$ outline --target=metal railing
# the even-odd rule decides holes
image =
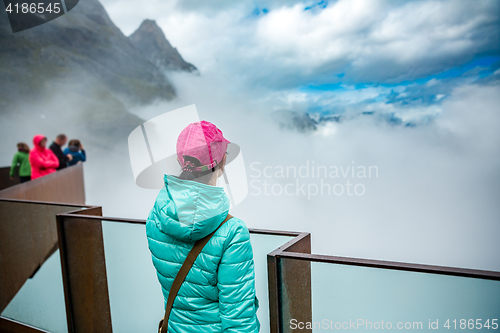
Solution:
[[[271,312],[274,319],[271,324],[271,332],[291,332],[298,328],[300,332],[313,332],[311,328],[297,326],[296,323],[311,323],[313,328],[323,329],[327,326],[333,328],[320,320],[332,318],[322,318],[318,321],[313,321],[314,312],[310,306],[314,298],[311,279],[315,280],[314,274],[311,274],[311,264],[317,264],[330,265],[328,272],[333,275],[336,271],[331,267],[336,266],[355,267],[385,271],[420,273],[417,278],[432,275],[446,277],[469,278],[469,283],[460,282],[460,288],[466,288],[477,281],[500,281],[500,272],[492,271],[410,263],[343,257],[313,254],[306,250],[310,248],[310,234],[302,233],[283,246],[268,255],[270,282],[269,280]],[[486,290],[482,295],[491,299],[484,301],[495,302],[495,295],[500,296],[500,283],[496,283],[492,292],[497,293],[492,296]],[[314,295],[328,292],[332,286],[330,282],[321,284],[324,289],[319,291]],[[496,312],[497,318],[500,313],[500,299],[499,297],[491,312]],[[302,274],[308,278],[307,284],[295,279]],[[475,297],[480,297],[479,293],[472,296],[471,301],[477,301]],[[367,271],[358,271],[351,274],[367,274]],[[401,304],[402,307],[408,306],[411,301],[409,296],[408,304]],[[458,289],[454,291],[459,294],[465,290]],[[340,292],[332,292],[329,294],[337,296]],[[338,315],[334,309],[330,309],[334,315]],[[326,276],[322,276],[322,280],[327,280]],[[356,290],[351,290],[352,294],[356,294]],[[466,304],[470,300],[461,300]],[[345,328],[343,325],[335,329]],[[369,277],[364,278],[369,283]],[[406,278],[399,275],[399,279]],[[290,325],[293,319],[294,325]],[[409,285],[407,290],[412,289]]]
[[[83,205],[84,193],[73,191],[64,195],[66,201],[77,202],[81,204],[62,204],[57,202],[33,201],[42,198],[61,198],[59,187],[54,182],[76,181],[83,190],[83,170],[80,166],[52,174],[39,181],[35,180],[26,184],[22,184],[0,191],[0,226],[3,238],[13,236],[13,241],[8,246],[0,245],[0,259],[12,254],[17,242],[15,238],[23,235],[12,222],[15,214],[22,216],[34,228],[32,232],[49,235],[39,240],[44,246],[44,251],[34,260],[25,254],[17,258],[17,264],[31,263],[20,280],[29,278],[55,249],[53,245],[55,241],[60,253],[68,332],[86,332],[90,331],[111,332],[112,326],[102,226],[102,221],[140,225],[145,225],[146,220],[108,217],[103,217],[101,207]],[[267,255],[267,271],[268,279],[270,332],[275,333],[292,331],[287,324],[293,319],[299,322],[313,322],[312,264],[317,263],[377,269],[388,271],[409,272],[495,281],[500,281],[500,272],[386,261],[351,258],[311,254],[311,237],[310,233],[259,229],[249,229],[251,234],[295,237]],[[44,332],[41,330],[0,316],[0,331],[23,332]],[[41,229],[40,219],[34,217],[43,215],[47,221]],[[23,199],[8,199],[9,195]],[[13,287],[8,297],[12,297],[12,293],[17,287]],[[312,329],[304,329],[300,331],[312,332]],[[50,206],[57,210],[46,210]],[[55,239],[54,230],[58,231]],[[15,206],[24,205],[22,209]],[[25,186],[22,190],[18,186]],[[52,215],[52,226],[50,221]]]
[[[36,179],[0,190],[0,198],[40,201],[48,202],[65,203],[85,205],[85,192],[83,174],[83,164],[78,164]],[[9,184],[5,178],[9,175],[5,172],[0,183],[5,184]]]
[[[295,237],[267,255],[269,301],[270,333],[292,331],[285,325],[293,319],[299,322],[312,322],[313,312],[312,306],[311,271],[311,263],[315,262],[391,270],[413,272],[499,281],[500,277],[500,272],[406,263],[387,261],[350,258],[311,254],[311,234],[303,232],[280,231],[257,229],[249,229],[250,233],[270,235],[288,236]],[[103,221],[145,225],[146,220],[116,218],[66,213],[58,214],[58,226],[69,225],[77,222],[81,225],[91,225],[93,220],[97,224]],[[101,267],[93,266],[85,269],[105,275],[105,268],[103,264]],[[80,317],[84,320],[93,317],[79,312],[74,312],[70,315],[74,317]],[[83,299],[80,295],[78,302],[96,302],[95,298]],[[83,295],[80,290],[67,291],[66,295],[74,294]],[[107,297],[102,304],[93,304],[98,308],[110,303]],[[71,276],[67,272],[63,273],[64,279],[70,280]],[[83,328],[91,324],[82,321]],[[60,248],[63,254],[66,250],[62,244]],[[75,333],[83,330],[75,328]],[[84,244],[80,244],[79,248],[84,248]],[[61,232],[60,239],[65,239]],[[289,260],[285,265],[282,261]],[[305,329],[303,331],[313,331]]]
[[[28,279],[34,276],[42,265],[58,248],[58,240],[56,224],[56,214],[90,207],[85,205],[85,194],[83,178],[83,165],[77,165],[25,183],[20,184],[18,180],[9,180],[8,168],[0,168],[0,234],[2,238],[0,242],[0,311],[1,313]],[[43,331],[8,318],[0,317],[0,332],[28,332]]]
[[[147,220],[109,217],[87,214],[96,207],[76,212],[61,213],[57,215],[57,225],[59,233],[59,246],[61,257],[69,332],[85,332],[85,328],[94,327],[100,332],[112,332],[107,284],[104,288],[106,277],[106,268],[105,261],[99,259],[87,261],[83,264],[79,258],[87,257],[98,258],[104,257],[104,249],[101,225],[102,221],[119,223],[145,225]],[[288,236],[295,237],[292,241],[270,253],[267,260],[270,316],[271,332],[276,332],[280,322],[277,292],[278,288],[276,269],[276,254],[281,253],[282,248],[290,248],[310,254],[310,234],[287,231],[259,229],[249,228],[249,233],[272,236]],[[310,270],[307,263],[301,263],[295,267],[298,273],[290,284],[293,288],[294,283],[302,286],[311,284]],[[299,307],[294,308],[289,314],[295,318],[311,319],[311,305],[309,292],[309,301],[302,299]],[[99,290],[101,291],[87,294],[85,290]],[[82,230],[86,230],[87,234],[83,238],[81,234]],[[75,270],[79,270],[76,274],[72,274]],[[83,272],[87,273],[83,279]]]
[[[0,191],[9,187],[16,185],[20,183],[20,180],[18,176],[13,177],[13,179],[10,178],[10,171],[11,167],[0,167]]]

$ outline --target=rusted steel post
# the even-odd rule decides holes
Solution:
[[[112,332],[111,318],[106,269],[102,228],[101,220],[72,217],[57,216],[57,223],[59,238],[59,244],[67,315],[68,331],[77,333],[84,332],[100,332],[105,333]],[[102,210],[98,207],[82,211],[79,214],[102,215]]]
[[[281,327],[280,312],[279,283],[278,262],[276,257],[272,251],[267,257],[268,282],[269,300],[269,313],[270,329],[270,333],[277,333],[281,332],[280,325]]]
[[[300,233],[293,239],[274,251],[268,254],[268,279],[270,315],[270,329],[271,333],[292,332],[290,323],[293,318],[299,322],[312,322],[311,270],[310,262],[294,260],[284,259],[279,256],[288,251],[311,254],[311,242],[309,233]],[[313,331],[306,329],[300,331],[309,332]]]
[[[292,332],[291,320],[304,323],[312,322],[312,306],[311,273],[311,263],[308,261],[303,261],[284,258],[279,258],[280,262],[281,286],[282,318],[282,333]],[[294,252],[311,254],[311,245],[310,234],[303,233],[293,242],[289,246],[285,247],[281,253],[290,251]],[[300,329],[301,332],[312,332],[312,329]]]

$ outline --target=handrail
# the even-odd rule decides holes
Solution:
[[[85,195],[83,169],[83,164],[75,165],[33,180],[8,187],[0,191],[0,198],[12,199],[35,200],[76,204],[85,204]]]
[[[283,323],[288,322],[292,318],[303,318],[299,321],[307,322],[312,319],[311,262],[318,262],[405,271],[493,280],[500,280],[500,272],[431,265],[356,258],[350,258],[327,255],[311,254],[310,233],[300,232],[259,229],[249,229],[250,233],[285,236],[294,237],[286,243],[268,254],[268,277],[270,328],[271,333],[282,332]],[[61,213],[58,218],[71,218],[138,224],[143,225],[147,222],[143,219],[133,219]],[[294,259],[297,261],[282,265],[282,259]],[[287,305],[286,309],[282,307],[284,301]]]
[[[388,261],[357,258],[344,257],[325,255],[300,253],[294,252],[287,252],[283,251],[276,255],[280,258],[302,260],[313,262],[336,264],[367,267],[383,269],[388,269],[415,272],[434,274],[457,276],[493,280],[500,280],[500,272],[494,271],[461,268],[455,267],[408,263],[402,262]]]
[[[32,200],[22,199],[2,198],[0,196],[0,201],[13,202],[26,203],[41,204],[48,205],[67,206],[89,208],[98,207],[96,206],[95,206],[80,204],[64,203],[48,201]]]
[[[280,258],[303,260],[317,262],[348,265],[377,268],[437,274],[467,277],[496,280],[500,280],[500,272],[494,271],[471,269],[457,267],[422,264],[359,258],[343,257],[337,256],[294,252],[291,248],[304,237],[309,237],[311,233],[303,232],[287,231],[267,229],[259,229],[249,228],[249,233],[295,237],[268,254]],[[86,219],[135,224],[146,224],[146,219],[137,219],[113,217],[75,214],[69,213],[56,214],[61,217],[72,217],[82,219]],[[90,208],[95,206],[84,206]]]
[[[122,218],[116,217],[97,216],[89,215],[84,215],[68,213],[62,213],[57,215],[61,217],[70,217],[88,219],[97,220],[101,220],[109,222],[114,222],[136,224],[141,224],[145,225],[147,220],[143,219]],[[266,229],[261,229],[249,228],[249,232],[255,234],[263,234],[281,236],[297,237],[302,234],[299,232],[289,231]],[[94,206],[89,206],[87,207],[91,208]]]
[[[316,254],[311,254],[311,233],[303,232],[249,228],[249,233],[268,235],[293,237],[288,242],[274,250],[267,255],[270,316],[271,332],[276,333],[282,330],[281,326],[292,316],[306,322],[312,318],[311,283],[311,262],[315,262],[414,272],[500,281],[500,272],[452,267],[410,263]],[[78,207],[78,210],[71,210],[55,215],[57,219],[63,271],[68,269],[68,263],[64,261],[66,251],[63,240],[64,228],[63,224],[65,219],[78,219],[80,223],[69,223],[67,228],[76,228],[72,235],[83,235],[78,230],[87,232],[86,227],[94,228],[92,237],[102,237],[101,225],[94,222],[101,221],[146,225],[146,219],[137,219],[101,216],[102,211],[100,206],[22,199],[0,198],[0,202],[25,203]],[[61,181],[66,176],[64,171],[51,176]],[[67,172],[77,172],[83,174],[81,167],[65,171]],[[287,302],[288,305],[286,311],[281,307],[281,302]],[[65,281],[65,297],[68,289],[69,280]],[[289,298],[288,291],[294,290],[294,296]],[[282,261],[287,259],[295,259],[284,265]],[[96,257],[103,263],[104,254],[102,252],[102,258]],[[78,200],[85,197],[80,194],[77,194]],[[48,181],[51,174],[43,180]],[[78,241],[80,236],[72,240]],[[281,280],[286,280],[283,286]],[[15,189],[8,191],[14,193]],[[71,321],[67,320],[71,327]]]
[[[79,241],[78,230],[94,230],[94,236],[89,238],[88,231],[86,231],[86,236],[96,248],[102,247],[102,240],[101,221],[110,222],[145,225],[147,220],[139,219],[101,216],[92,212],[93,208],[79,210],[75,212],[64,212],[56,215],[59,238],[59,245],[63,275],[63,283],[65,287],[65,298],[69,331],[72,332],[75,318],[81,318],[82,314],[76,308],[82,309],[82,304],[95,304],[89,308],[97,307],[105,303],[109,304],[109,299],[100,299],[105,293],[101,291],[99,299],[92,297],[80,297],[76,299],[71,295],[76,294],[82,296],[78,288],[74,289],[70,272],[77,266],[81,268],[81,264],[75,261],[71,262],[71,257],[89,257],[89,247],[84,243],[72,244]],[[249,228],[250,234],[259,234],[271,236],[287,236],[293,238],[284,245],[293,249],[298,244],[306,244],[310,253],[310,234],[300,232]],[[76,278],[75,283],[87,283],[98,288],[95,282],[107,274],[103,265],[103,260],[93,260],[94,265],[86,269],[93,272],[92,276],[88,276],[84,279]],[[273,252],[282,250],[283,246],[268,254],[268,283],[270,292],[270,307],[278,309],[276,288],[278,275],[269,273],[274,270],[269,264],[269,257]],[[276,311],[270,311],[270,323],[277,322],[277,316],[273,316]],[[303,275],[310,286],[310,270]],[[310,306],[304,313],[312,315]],[[86,321],[90,316],[86,314],[82,320]],[[66,241],[69,236],[73,241]],[[67,249],[72,245],[73,249]],[[295,281],[301,281],[300,277]],[[82,327],[82,321],[78,327]],[[102,331],[107,331],[105,327]]]

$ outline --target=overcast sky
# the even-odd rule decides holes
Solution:
[[[374,1],[370,0],[312,1],[196,1],[150,0],[141,2],[140,6],[133,0],[102,0],[104,5],[112,19],[126,35],[131,34],[140,24],[143,19],[154,19],[162,28],[172,45],[177,48],[185,59],[198,67],[203,75],[217,75],[231,81],[231,89],[252,90],[261,98],[274,100],[277,108],[291,109],[313,113],[336,113],[370,111],[401,112],[411,119],[413,115],[420,120],[430,114],[439,114],[441,104],[457,86],[481,80],[491,81],[499,79],[500,57],[500,1]]]

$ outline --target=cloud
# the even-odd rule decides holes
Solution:
[[[494,153],[500,149],[500,114],[497,107],[500,102],[499,85],[464,84],[451,90],[440,106],[440,116],[426,126],[410,128],[390,125],[371,116],[361,116],[345,122],[324,124],[313,134],[279,130],[268,111],[277,105],[275,98],[256,98],[253,91],[230,91],[224,79],[217,75],[194,77],[179,75],[172,78],[178,89],[180,99],[184,105],[195,103],[201,117],[217,124],[231,141],[238,143],[242,149],[250,181],[257,179],[261,190],[263,181],[284,186],[297,180],[257,177],[251,167],[252,163],[260,163],[257,168],[262,171],[264,167],[290,166],[298,168],[308,162],[327,166],[374,165],[378,167],[380,177],[353,181],[363,183],[366,188],[366,195],[359,197],[316,195],[309,200],[302,195],[255,195],[256,190],[250,186],[248,198],[234,210],[234,214],[244,220],[248,227],[308,231],[314,236],[313,252],[345,256],[383,259],[485,269],[499,269],[499,262],[493,254],[499,251],[498,237],[500,212],[497,202],[500,180],[498,173],[500,158]],[[182,105],[167,104],[155,106],[158,114]],[[148,204],[135,201],[136,214],[147,212]],[[299,92],[289,98],[297,103],[307,98],[308,94]],[[298,180],[304,183],[319,183],[319,178]],[[353,96],[348,100],[354,102],[363,101],[365,97]],[[383,86],[363,93],[377,95]],[[380,107],[397,109],[393,106],[380,103]],[[345,180],[325,179],[331,184]],[[152,108],[147,110],[149,116],[154,116]],[[431,107],[414,110],[428,111]]]
[[[300,112],[342,114],[346,117],[374,111],[390,120],[404,124],[427,123],[440,114],[442,104],[456,87],[482,80],[485,85],[499,79],[492,73],[498,68],[500,20],[496,14],[500,9],[500,3],[496,1],[469,2],[448,0],[436,1],[398,1],[342,0],[334,2],[304,1],[283,2],[277,1],[201,2],[197,0],[185,1],[162,1],[152,0],[139,8],[128,6],[128,0],[103,0],[112,18],[131,32],[139,25],[138,18],[155,18],[173,45],[178,48],[185,59],[198,67],[202,76],[219,77],[218,82],[232,93],[250,95],[270,106],[270,110],[291,110]]]
[[[259,97],[258,90],[232,89],[230,81],[218,75],[195,76],[179,73],[171,77],[179,94],[178,100],[133,111],[147,119],[179,107],[195,103],[201,118],[211,121],[221,128],[225,136],[242,148],[250,182],[255,174],[249,165],[260,161],[260,170],[266,166],[302,166],[308,161],[319,165],[348,167],[354,165],[377,166],[380,177],[353,181],[364,183],[366,194],[359,197],[316,195],[309,200],[302,195],[282,196],[251,195],[231,213],[244,220],[249,227],[283,230],[309,231],[313,236],[313,252],[327,254],[496,270],[500,269],[497,254],[500,250],[498,239],[500,209],[497,203],[499,195],[500,141],[499,85],[465,84],[452,90],[447,98],[443,98],[441,116],[427,126],[411,128],[389,125],[370,116],[360,117],[339,124],[333,123],[315,133],[303,134],[279,129],[268,114],[277,104],[273,98]],[[73,87],[62,86],[37,104],[14,110],[1,127],[4,141],[2,157],[5,165],[9,163],[17,141],[26,141],[37,131],[52,137],[62,129],[70,136],[84,140],[89,158],[85,165],[85,177],[88,203],[102,205],[106,216],[146,218],[158,191],[139,189],[135,184],[126,147],[126,134],[137,125],[128,122],[92,131],[101,116],[112,123],[117,117],[82,95],[76,99],[66,89],[77,92]],[[367,95],[358,97],[355,87],[345,86],[351,96],[341,94],[339,98],[347,102],[358,103],[387,92],[384,87],[374,87],[358,93]],[[296,180],[274,178],[268,182],[285,185]],[[67,105],[71,113],[59,114],[56,105]],[[34,110],[38,116],[43,112],[47,117],[43,119],[26,116]],[[311,94],[298,92],[294,101],[300,101]],[[345,182],[344,179],[325,179],[329,183]],[[300,180],[309,183],[319,182],[318,178]],[[112,130],[122,131],[121,140]],[[380,103],[373,103],[382,107],[395,107]],[[83,119],[93,126],[81,124]]]
[[[260,20],[256,34],[259,41],[261,58],[275,60],[274,65],[288,73],[294,73],[298,80],[329,80],[333,74],[345,73],[342,82],[399,82],[405,80],[412,80],[445,70],[472,60],[474,56],[487,51],[498,52],[499,24],[499,3],[491,1],[474,2],[440,1],[394,2],[356,0],[352,1],[339,1],[317,13],[303,10],[301,5],[272,11]]]
[[[436,1],[394,1],[342,0],[314,7],[314,2],[222,1],[149,1],[136,8],[135,3],[128,0],[103,0],[113,20],[128,34],[138,27],[141,20],[147,18],[156,19],[168,38],[187,60],[195,64],[203,74],[210,72],[228,76],[248,87],[263,86],[272,90],[290,89],[309,83],[394,83],[426,77],[464,64],[483,54],[499,55],[499,20],[500,2],[486,0],[473,2],[448,0]],[[260,15],[252,15],[256,10]],[[304,9],[313,6],[311,10]]]

